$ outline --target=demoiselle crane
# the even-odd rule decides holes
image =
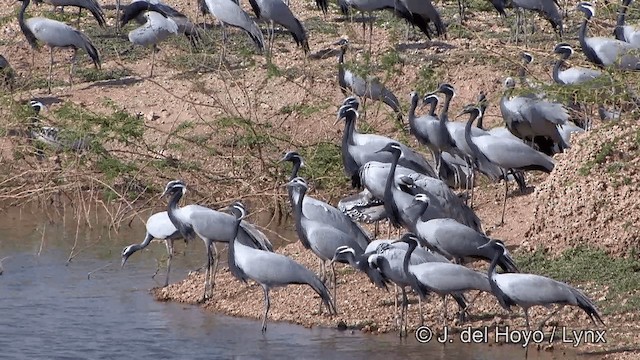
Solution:
[[[267,49],[270,56],[272,55],[273,44],[275,37],[275,24],[279,24],[289,31],[297,45],[301,46],[305,54],[309,51],[308,37],[306,29],[283,0],[248,0],[257,18],[270,22],[268,44]]]
[[[55,7],[68,7],[66,6],[78,7],[78,24],[80,19],[82,8],[87,9],[93,16],[101,28],[106,27],[106,23],[103,10],[97,0],[42,0],[42,2],[49,4]],[[36,5],[41,1],[35,0]]]
[[[234,219],[232,215],[214,210],[200,205],[189,205],[182,207],[178,206],[179,201],[186,192],[186,184],[179,179],[168,182],[162,195],[170,196],[167,213],[169,217],[184,239],[193,240],[197,235],[204,241],[207,254],[204,293],[200,301],[204,301],[211,296],[215,282],[215,275],[218,263],[218,254],[214,242],[223,242],[228,243],[232,240]],[[272,245],[266,237],[250,223],[242,221],[237,240],[248,246],[255,247],[267,251],[272,251]]]
[[[622,4],[619,10],[615,29],[614,31],[614,35],[617,40],[624,41],[631,44],[636,47],[640,48],[640,30],[635,26],[625,24],[626,13],[628,9],[632,2],[632,0],[623,0]]]
[[[74,52],[71,62],[70,73],[70,84],[73,85],[73,73],[76,61],[77,50],[81,48],[85,50],[92,60],[96,68],[100,69],[100,57],[98,51],[93,44],[90,38],[78,30],[64,23],[54,20],[42,17],[32,17],[25,20],[25,11],[31,0],[18,0],[22,2],[22,6],[18,14],[18,20],[21,30],[32,48],[36,50],[39,41],[47,45],[50,51],[50,63],[48,77],[48,92],[51,93],[51,88],[53,61],[53,48],[72,48]]]
[[[242,221],[247,215],[245,207],[240,203],[236,202],[229,207],[235,218],[232,237],[229,245],[228,262],[231,273],[239,280],[245,283],[249,280],[253,280],[263,288],[265,305],[261,330],[264,332],[268,329],[266,323],[270,306],[269,292],[271,288],[287,286],[291,284],[308,284],[320,297],[330,315],[336,314],[335,305],[328,290],[321,280],[312,272],[290,258],[283,255],[254,248],[242,243],[237,236]]]
[[[493,293],[498,299],[502,307],[509,311],[512,306],[516,305],[522,307],[524,311],[527,330],[531,329],[528,311],[531,307],[539,305],[547,307],[556,304],[561,305],[553,312],[539,325],[540,330],[546,322],[565,305],[577,306],[583,310],[597,327],[598,323],[605,325],[594,303],[582,292],[567,284],[540,275],[517,273],[497,274],[496,269],[498,259],[506,250],[502,243],[493,240],[482,246],[497,249],[495,256],[488,270],[488,274]]]

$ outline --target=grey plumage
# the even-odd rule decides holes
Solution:
[[[407,168],[397,166],[395,171],[394,182],[399,191],[394,191],[397,207],[402,210],[408,222],[414,223],[420,215],[426,218],[452,218],[477,230],[482,232],[481,221],[445,183],[438,179],[419,174]],[[377,199],[383,199],[388,176],[392,166],[388,163],[368,162],[361,170],[361,177],[364,185]],[[413,212],[410,206],[413,201],[413,194],[407,191],[425,193],[430,197],[430,206],[424,214]]]
[[[29,137],[33,140],[49,147],[58,152],[70,150],[70,151],[79,152],[89,149],[94,141],[93,136],[90,135],[80,136],[64,129],[60,129],[56,127],[46,126],[41,125],[39,115],[44,106],[40,101],[31,100],[30,105],[37,114],[30,118],[29,131]],[[40,158],[43,154],[41,149],[37,149],[36,153]]]
[[[251,6],[257,18],[265,20],[270,22],[269,51],[271,54],[275,33],[274,24],[279,24],[289,31],[297,45],[302,47],[305,54],[309,51],[308,36],[306,30],[298,18],[295,17],[288,5],[281,0],[249,0]]]
[[[409,244],[397,243],[391,243],[382,243],[379,245],[376,253],[369,256],[368,260],[369,266],[379,271],[388,281],[392,282],[401,288],[402,292],[402,302],[400,320],[401,324],[400,329],[400,335],[403,336],[403,323],[406,327],[406,311],[408,302],[407,299],[406,286],[413,287],[413,277],[405,272],[403,268],[405,257],[410,265],[415,265],[430,261],[418,255],[414,252],[410,257],[406,257],[407,252],[409,249]],[[463,317],[466,306],[466,302],[463,296],[455,293],[454,297],[462,310],[461,315]],[[416,237],[411,233],[405,233],[401,239],[408,237]],[[439,262],[437,257],[433,259]],[[419,303],[420,312],[421,307]]]
[[[135,1],[126,7],[121,18],[121,26],[123,27],[130,21],[141,15],[146,19],[143,25],[129,32],[128,37],[130,42],[136,45],[152,47],[152,59],[150,73],[150,77],[153,77],[153,73],[155,61],[155,54],[157,51],[157,44],[171,36],[178,34],[178,26],[174,20],[168,16],[159,5],[144,1]]]
[[[626,13],[628,9],[632,2],[632,0],[623,0],[622,4],[619,10],[615,29],[614,30],[614,35],[617,40],[624,41],[631,44],[636,47],[640,47],[640,32],[637,27],[625,24]]]
[[[223,242],[227,243],[232,240],[234,219],[232,215],[214,210],[198,205],[189,205],[182,207],[178,206],[179,201],[186,192],[186,184],[179,180],[174,180],[167,183],[163,196],[170,195],[167,214],[184,239],[191,240],[198,236],[204,241],[207,254],[207,263],[205,277],[205,286],[202,301],[208,298],[215,282],[215,278],[218,262],[215,242]],[[238,241],[249,247],[253,247],[272,252],[272,245],[266,237],[250,223],[242,220],[238,234]]]
[[[336,250],[331,262],[336,262],[347,263],[354,268],[366,274],[372,283],[377,287],[387,290],[387,281],[377,269],[369,268],[368,261],[368,257],[373,254],[368,253],[360,254],[356,254],[355,250],[347,246],[339,246]]]
[[[381,101],[391,108],[396,114],[397,120],[401,122],[403,117],[399,101],[393,93],[376,79],[372,77],[363,78],[354,73],[346,68],[344,64],[344,59],[348,45],[348,40],[342,38],[339,42],[341,51],[338,57],[338,82],[340,89],[345,96],[349,96],[350,94],[354,94],[365,99],[369,98],[375,101]]]
[[[574,52],[570,45],[566,43],[558,43],[554,49],[554,53],[561,55],[554,65],[553,72],[553,78],[556,83],[564,85],[578,85],[595,79],[601,76],[602,72],[598,70],[581,67],[570,67],[563,69],[562,68],[566,66],[566,61],[572,56]]]
[[[262,33],[257,25],[241,7],[236,3],[230,0],[205,0],[208,11],[222,24],[223,42],[223,50],[221,54],[221,59],[224,59],[227,39],[226,30],[226,25],[239,28],[245,31],[261,52],[264,49],[264,39]]]
[[[594,303],[581,291],[561,282],[539,275],[518,273],[498,274],[495,270],[498,257],[506,250],[504,245],[494,240],[482,246],[497,249],[497,251],[488,271],[491,286],[502,307],[508,310],[515,305],[522,307],[525,313],[526,327],[530,329],[528,311],[530,307],[538,305],[549,306],[554,304],[579,306],[586,313],[596,326],[600,323],[605,325]],[[546,321],[560,309],[559,308],[543,321],[539,327],[540,330]]]
[[[96,0],[41,0],[45,3],[47,3],[55,7],[65,7],[70,6],[79,8],[79,11],[84,8],[91,12],[91,13],[98,23],[100,27],[105,27],[106,23],[103,10],[100,5]],[[34,2],[38,3],[37,0]]]
[[[569,116],[565,107],[561,104],[540,99],[528,96],[512,96],[513,89],[515,88],[515,81],[511,78],[505,79],[505,91],[500,103],[500,108],[502,116],[508,128],[513,134],[522,139],[533,139],[538,136],[546,137],[550,139],[554,144],[558,144],[561,151],[571,146],[563,140],[559,132],[559,127],[563,126],[568,120]]]
[[[471,290],[477,290],[492,293],[492,289],[487,276],[463,266],[446,262],[426,262],[414,265],[410,265],[411,257],[413,253],[417,248],[418,244],[417,238],[409,234],[396,241],[408,244],[408,249],[405,253],[402,265],[403,271],[409,279],[412,288],[419,294],[422,299],[426,298],[429,292],[433,292],[441,296],[443,301],[443,321],[446,327],[447,319],[446,312],[447,308],[446,303],[446,296],[450,295],[457,299],[461,307],[464,302],[461,297],[461,293]],[[464,313],[466,306],[461,309]]]
[[[240,203],[236,202],[229,207],[235,217],[234,232],[229,246],[228,261],[231,273],[239,280],[246,283],[250,279],[260,284],[264,292],[265,307],[262,324],[262,333],[267,329],[266,322],[270,305],[269,292],[271,288],[286,286],[292,284],[307,284],[319,295],[331,315],[335,314],[335,305],[328,290],[321,280],[308,269],[291,259],[283,255],[254,248],[243,244],[237,237],[240,222],[246,215],[246,208]]]
[[[561,38],[563,34],[562,14],[561,16],[558,2],[555,0],[512,0],[512,5],[513,7],[536,12],[549,21],[555,31],[556,31]]]
[[[142,243],[138,244],[132,244],[124,248],[122,252],[122,256],[121,267],[123,267],[130,256],[136,252],[145,248],[155,239],[164,241],[167,251],[168,258],[167,263],[167,270],[164,287],[168,286],[171,266],[171,262],[173,255],[173,246],[174,240],[182,238],[182,236],[178,230],[171,221],[166,211],[162,211],[154,214],[149,217],[145,225],[146,229],[145,237]]]
[[[350,195],[339,200],[338,205],[338,209],[355,221],[367,223],[373,223],[388,218],[382,200],[376,198],[367,188],[358,193]]]
[[[351,178],[353,187],[359,187],[361,184],[359,173],[360,168],[365,164],[370,161],[391,162],[392,158],[391,154],[378,152],[382,148],[394,140],[387,137],[375,134],[362,134],[356,131],[356,121],[359,115],[357,111],[350,105],[342,105],[338,112],[337,120],[344,119],[345,123],[341,146],[342,158],[346,175]],[[422,173],[431,176],[435,176],[433,169],[423,156],[415,152],[403,144],[399,144],[402,150],[402,154],[399,160],[400,165],[412,169],[416,172]]]
[[[90,39],[86,35],[74,28],[64,23],[51,19],[40,17],[32,17],[25,20],[25,11],[31,0],[22,0],[22,6],[18,14],[18,20],[21,30],[27,39],[32,48],[36,49],[39,41],[47,45],[50,50],[50,59],[48,89],[49,93],[51,92],[51,81],[53,61],[53,47],[68,48],[73,48],[74,54],[71,62],[70,77],[70,82],[72,82],[72,76],[76,57],[77,49],[81,48],[85,50],[92,60],[96,68],[100,68],[100,55]]]
[[[483,158],[501,168],[503,172],[503,178],[506,179],[506,170],[536,170],[543,171],[548,173],[552,171],[555,165],[554,160],[550,157],[537,151],[521,142],[506,138],[500,138],[489,136],[471,137],[471,131],[472,123],[481,114],[481,109],[475,106],[468,106],[463,110],[462,114],[471,114],[464,130],[468,145],[473,148],[475,156]],[[501,223],[503,223],[506,205],[506,200],[508,189],[508,182],[505,180],[505,190]]]
[[[494,259],[495,250],[488,248],[477,249],[481,246],[489,242],[491,239],[485,235],[474,230],[450,218],[439,218],[425,221],[419,219],[415,226],[415,234],[429,245],[429,247],[445,256],[462,264],[465,258],[480,259],[489,262]],[[507,252],[498,260],[498,265],[506,272],[519,272],[514,261]],[[427,194],[419,194],[414,196],[414,203],[422,206],[426,209],[429,206]]]
[[[301,242],[305,248],[312,251],[320,260],[321,279],[325,280],[325,263],[333,258],[338,247],[347,246],[354,249],[357,255],[363,254],[370,240],[360,229],[360,228],[345,215],[337,209],[325,203],[307,196],[306,193],[308,186],[303,178],[298,177],[288,182],[287,186],[291,189],[291,193],[295,203],[293,210],[296,232]],[[334,298],[336,298],[336,276],[332,263],[332,279],[334,290]]]
[[[446,34],[446,27],[441,18],[440,14],[434,6],[430,0],[396,0],[406,8],[411,15],[415,16],[419,16],[424,19],[427,19],[434,24],[436,31],[436,36],[441,36]]]
[[[602,67],[613,66],[623,70],[640,70],[640,58],[635,53],[636,46],[620,40],[603,37],[587,37],[587,23],[595,14],[595,9],[591,3],[587,2],[582,2],[577,5],[577,9],[583,12],[585,17],[578,33],[578,38],[583,52],[589,61]]]
[[[184,34],[189,40],[193,46],[198,46],[201,39],[200,30],[197,25],[192,22],[187,16],[172,7],[157,0],[133,0],[129,6],[137,6],[133,4],[137,2],[146,3],[150,3],[155,5],[155,8],[159,10],[169,18],[174,21],[177,26],[179,34]],[[141,13],[134,18],[140,25],[144,25],[146,22],[146,18]]]

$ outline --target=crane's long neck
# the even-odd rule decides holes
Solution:
[[[440,117],[440,123],[443,127],[446,123],[448,120],[448,113],[451,100],[452,100],[453,94],[447,93],[445,99],[445,100]]]
[[[234,225],[234,229],[231,241],[228,247],[228,267],[231,272],[238,280],[246,282],[246,275],[242,269],[241,270],[236,261],[236,255],[237,251],[236,246],[245,246],[237,241],[237,237],[239,230],[241,220],[236,218]]]
[[[418,99],[416,97],[412,97],[410,107],[408,111],[408,119],[409,125],[411,130],[414,131],[416,127],[416,118],[415,111],[418,103]]]
[[[293,163],[292,170],[289,180],[290,181],[297,177],[298,177],[298,173],[301,167],[302,163],[302,162],[299,158],[295,157],[290,161]]]
[[[491,289],[494,295],[498,299],[500,304],[507,310],[512,302],[510,298],[501,290],[497,283],[496,278],[496,268],[500,258],[504,255],[504,249],[501,251],[497,251],[495,255],[490,264],[488,271],[488,275]]]
[[[560,80],[559,75],[561,68],[564,67],[565,63],[569,56],[569,54],[565,55],[563,53],[563,56],[557,60],[556,61],[554,65],[553,72],[552,76],[553,76],[554,81],[558,84],[562,84],[564,83]]]
[[[631,2],[630,0],[625,0],[619,10],[617,18],[616,27],[614,31],[614,35],[616,39],[621,41],[625,41],[624,30],[625,21],[626,13],[628,7]]]
[[[25,15],[26,9],[30,2],[30,0],[22,0],[22,6],[18,14],[18,20],[20,28],[23,33],[27,39],[29,43],[32,48],[37,48],[37,39],[31,29],[26,25],[25,20]]]
[[[395,185],[395,173],[396,169],[401,153],[400,151],[394,149],[393,156],[389,171],[386,182],[384,194],[384,206],[387,211],[389,215],[389,219],[392,225],[396,227],[400,227],[400,216],[399,211],[395,202],[393,198],[393,192],[392,190]]]
[[[344,59],[346,51],[346,50],[343,46],[340,51],[340,53],[338,57],[338,80],[340,87],[344,90],[342,91],[346,91],[345,71],[344,64]]]
[[[353,145],[353,134],[355,125],[356,117],[351,111],[345,118],[345,126],[342,139],[341,150],[342,159],[345,172],[348,176],[352,178],[352,183],[354,178],[357,174],[359,170],[359,167],[349,150],[350,146]]]
[[[436,115],[435,111],[438,104],[438,101],[434,100],[430,103],[429,115],[435,117]]]
[[[292,188],[293,197],[296,199],[293,209],[294,216],[295,220],[295,224],[296,232],[302,244],[306,249],[310,249],[311,247],[302,225],[302,222],[304,215],[302,208],[303,208],[303,202],[306,192],[306,188],[301,186],[296,186]]]
[[[180,210],[178,204],[181,199],[183,195],[182,191],[175,191],[175,192],[169,201],[167,211],[168,216],[171,221],[185,239],[192,239],[193,236],[192,231],[185,223],[178,218],[176,213]]]
[[[410,260],[413,253],[417,247],[417,243],[413,240],[408,242],[408,248],[405,254],[403,261],[403,270],[410,283],[412,288],[417,291],[422,298],[426,297],[427,293],[421,285],[418,280],[414,274],[410,272],[409,267]]]
[[[483,123],[484,116],[487,106],[488,105],[482,104],[480,106],[481,114],[477,119],[477,120],[476,124],[477,128],[484,130]]]
[[[466,141],[468,145],[473,151],[472,150],[474,161],[476,162],[478,161],[478,157],[482,154],[478,147],[477,146],[472,140],[471,133],[471,128],[474,121],[478,116],[476,113],[471,113],[469,119],[465,125],[465,141]]]

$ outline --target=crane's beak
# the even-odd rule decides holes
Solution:
[[[123,256],[122,258],[121,265],[121,269],[123,268],[128,258],[128,256]]]

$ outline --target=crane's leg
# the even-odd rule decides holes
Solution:
[[[528,311],[530,309],[526,308],[524,309],[525,315],[525,319],[526,327],[527,331],[530,331],[530,325]]]
[[[418,296],[418,302],[420,322],[420,326],[423,326],[424,324],[424,320],[423,311],[421,303],[422,300],[420,296]]]
[[[50,51],[50,63],[48,77],[48,93],[51,94],[51,88],[52,76],[53,58],[53,47],[49,47]]]
[[[464,20],[464,5],[463,1],[465,0],[458,0],[459,13],[460,19],[460,24],[463,24]]]
[[[211,267],[211,262],[212,258],[211,249],[210,243],[209,243],[205,241],[205,243],[207,250],[207,264],[205,274],[204,290],[201,302],[204,302],[207,298],[208,288],[209,282],[209,278]]]
[[[225,59],[226,46],[227,38],[226,28],[225,24],[221,22],[222,40],[222,49],[220,57],[220,65],[219,63],[220,67]]]
[[[73,76],[75,69],[75,68],[77,61],[77,49],[74,49],[73,56],[72,56],[70,69],[69,76],[70,87],[74,86],[73,85]]]
[[[408,305],[408,301],[405,287],[403,285],[402,290],[402,296],[401,315],[401,319],[400,323],[401,323],[399,336],[402,338],[402,337],[407,335],[406,322],[407,313]]]
[[[336,313],[337,313],[337,282],[335,270],[335,265],[332,261],[331,266],[332,277],[333,289],[333,295],[334,305]]]
[[[213,294],[213,289],[215,286],[215,280],[218,266],[219,262],[219,254],[215,242],[211,242],[212,252],[213,270],[210,275],[211,279],[210,280],[210,287],[211,297]]]
[[[260,330],[264,333],[267,329],[266,322],[270,305],[269,293],[269,289],[266,285],[262,285],[264,293],[264,304],[265,302],[264,310],[262,326],[262,330]]]
[[[153,76],[154,65],[155,61],[155,57],[157,50],[157,46],[154,44],[152,47],[152,60],[150,73],[149,77],[152,78]]]
[[[442,296],[443,310],[443,330],[447,325],[447,299],[446,295],[444,296]]]
[[[505,187],[504,197],[503,204],[502,215],[500,225],[503,225],[504,223],[504,219],[506,207],[506,202],[508,194],[508,183],[506,173],[503,169],[503,175]]]
[[[562,308],[561,306],[557,306],[555,310],[550,313],[540,324],[538,328],[538,330],[542,330],[546,322],[552,317],[557,314],[560,309]]]
[[[173,255],[174,252],[173,247],[173,240],[168,239],[167,238],[165,242],[166,246],[168,255],[167,264],[167,270],[165,282],[164,287],[168,286],[169,282],[169,277],[171,266],[171,262]]]
[[[82,8],[80,7],[78,7],[78,14],[77,21],[77,25],[79,28],[82,12]]]

